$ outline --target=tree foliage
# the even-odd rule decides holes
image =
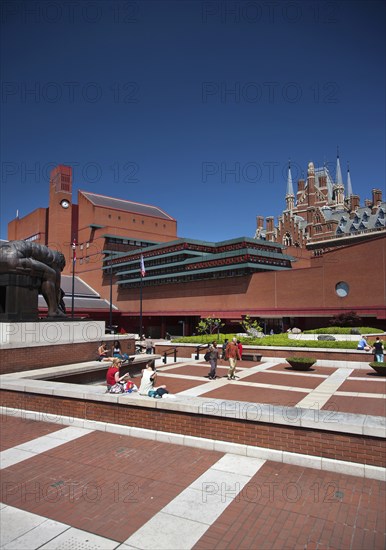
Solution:
[[[253,320],[251,319],[249,315],[246,315],[241,324],[242,324],[243,328],[248,335],[255,337],[260,333],[261,333],[263,329],[259,324],[257,319]]]
[[[196,328],[197,332],[200,334],[212,334],[219,331],[220,328],[224,326],[224,324],[220,318],[215,318],[211,316],[208,317],[204,319],[201,319]]]
[[[362,320],[355,311],[348,311],[350,312],[345,312],[334,316],[330,319],[329,324],[333,326],[342,327],[347,327],[360,326]]]

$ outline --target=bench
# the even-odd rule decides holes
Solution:
[[[256,354],[257,353],[245,354],[243,352],[242,356],[242,360],[249,361],[260,362],[262,359],[262,355]]]

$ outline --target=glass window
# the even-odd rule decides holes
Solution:
[[[338,282],[335,286],[335,290],[336,294],[340,297],[346,297],[349,293],[349,286],[346,282],[342,281],[340,282]]]

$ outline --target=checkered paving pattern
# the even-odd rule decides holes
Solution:
[[[279,548],[310,549],[383,549],[385,545],[384,519],[386,510],[386,486],[383,482],[206,450],[186,447],[103,432],[85,431],[72,440],[2,469],[2,549],[67,548],[163,548],[176,549],[192,548],[206,550],[217,548],[239,549],[258,548],[275,550]],[[20,433],[24,442],[31,423],[21,418],[12,418],[11,422],[1,417],[2,433],[11,440],[9,433]],[[40,434],[36,423],[32,437],[40,438],[44,431],[49,435],[49,425],[42,422]],[[151,530],[149,539],[149,525],[158,525],[157,531]],[[55,425],[59,438],[61,430]],[[42,529],[38,529],[39,517]]]
[[[274,359],[268,363],[248,361],[238,361],[235,380],[227,381],[228,367],[226,361],[219,361],[217,369],[217,380],[208,380],[209,364],[205,362],[195,362],[187,360],[183,362],[157,367],[159,375],[156,384],[165,384],[171,393],[228,400],[277,405],[292,407],[297,406],[308,407],[307,403],[317,403],[320,409],[342,412],[386,416],[386,379],[373,373],[372,369],[355,369],[324,366],[313,366],[310,371],[302,372],[293,370],[288,364]],[[320,396],[321,384],[323,387],[324,401]]]

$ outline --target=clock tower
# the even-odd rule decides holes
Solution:
[[[69,166],[59,165],[51,171],[50,178],[49,208],[48,211],[48,246],[63,253],[66,259],[66,266],[63,272],[66,273],[71,269],[71,257],[72,259],[71,244],[74,237],[73,232],[72,213],[73,209],[72,202],[72,168]]]

